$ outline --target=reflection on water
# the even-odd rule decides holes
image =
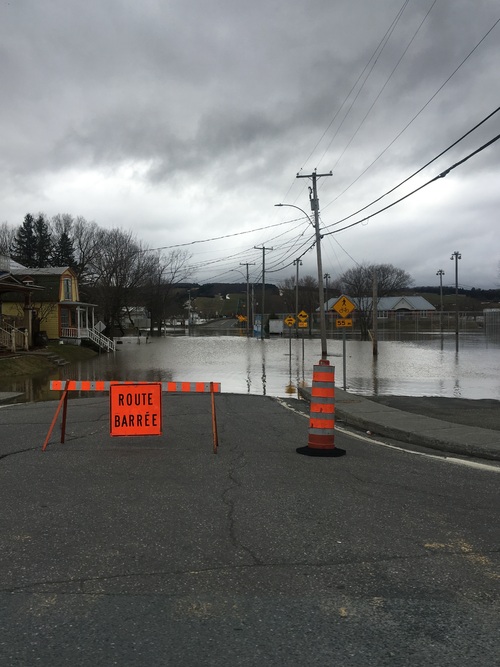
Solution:
[[[118,346],[116,354],[103,354],[89,361],[58,368],[47,376],[5,380],[0,385],[0,391],[20,391],[25,401],[54,400],[59,394],[49,391],[49,379],[164,381],[221,381],[223,392],[268,395],[280,397],[297,396],[297,387],[310,386],[313,366],[320,360],[320,340],[279,338],[263,340],[234,336],[169,336],[138,344],[136,339]],[[431,395],[451,397],[500,399],[500,339],[471,334],[460,338],[460,349],[456,352],[454,336],[439,336],[417,341],[380,341],[378,347],[378,357],[373,358],[371,342],[346,341],[346,388],[352,392],[367,395]],[[328,340],[329,363],[336,366],[336,385],[342,388],[342,341]]]

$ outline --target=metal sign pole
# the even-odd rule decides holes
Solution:
[[[346,329],[344,326],[343,331],[343,390],[346,391]]]

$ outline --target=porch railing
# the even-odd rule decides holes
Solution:
[[[83,339],[89,339],[102,349],[113,352],[117,349],[114,341],[100,333],[96,329],[88,328],[80,328],[80,331],[75,327],[63,327],[61,331],[61,337],[64,338],[75,339],[79,337]]]
[[[94,329],[88,329],[88,338],[100,347],[109,351],[116,352],[116,347],[115,342],[111,339],[105,336],[101,333]]]
[[[28,335],[27,331],[22,331],[9,324],[4,322],[0,328],[0,347],[5,348],[12,352],[15,352],[19,350],[28,350]]]

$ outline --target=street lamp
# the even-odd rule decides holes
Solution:
[[[443,299],[442,282],[442,278],[445,274],[444,270],[440,269],[439,269],[436,274],[440,279],[440,307],[441,313],[443,310]]]
[[[308,214],[300,207],[290,204],[280,203],[274,205],[280,207],[292,207],[302,212],[306,217],[315,230],[316,245],[317,253],[317,261],[319,296],[320,323],[321,345],[322,349],[321,354],[321,360],[327,362],[326,326],[324,297],[323,278],[321,251],[321,237],[319,227],[319,220],[316,214],[314,224]],[[314,210],[317,211],[317,199],[313,197],[310,204],[315,207]]]
[[[461,258],[461,254],[457,251],[454,251],[451,256],[449,260],[455,261],[455,284],[456,306],[456,332],[455,330],[457,347],[458,349],[459,326],[459,317],[458,294],[458,262]]]

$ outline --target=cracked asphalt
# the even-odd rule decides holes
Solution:
[[[66,442],[60,445],[56,428],[45,453],[41,448],[57,403],[11,405],[0,408],[0,664],[4,667],[87,665],[363,665],[468,665],[492,667],[500,654],[500,512],[498,471],[449,464],[446,460],[388,449],[339,432],[335,443],[347,451],[346,457],[325,459],[300,456],[294,451],[308,443],[307,403],[225,394],[216,397],[220,449],[213,455],[209,396],[164,396],[162,437],[110,438],[109,407],[105,396],[69,400]]]

